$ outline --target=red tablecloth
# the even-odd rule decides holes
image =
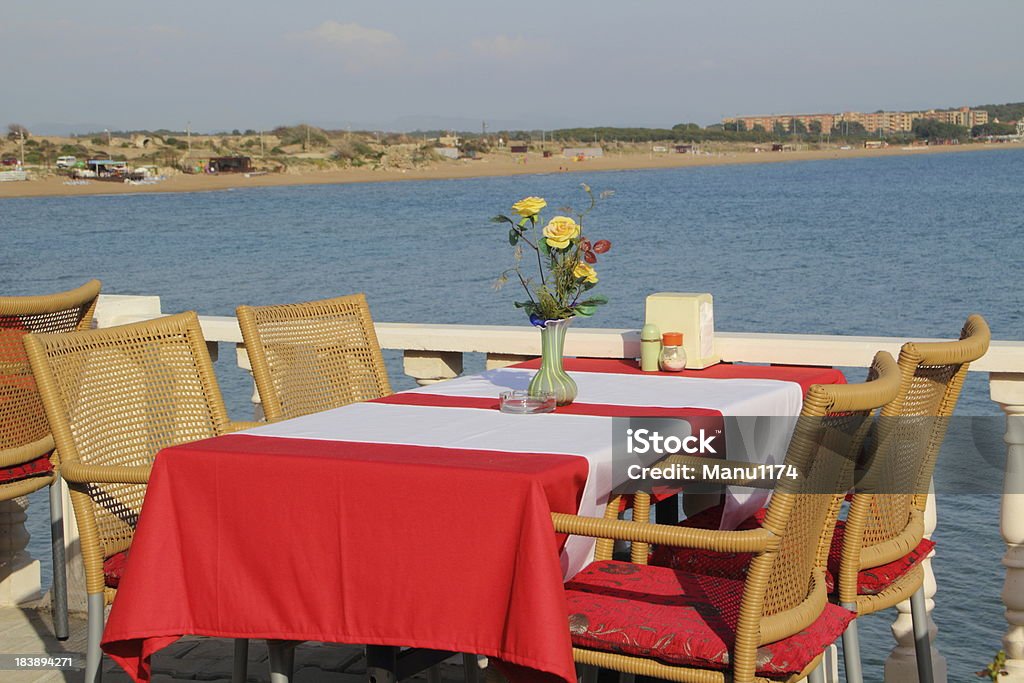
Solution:
[[[550,512],[576,512],[588,475],[588,460],[572,455],[531,452],[512,452],[234,434],[167,449],[158,454],[130,556],[103,638],[103,649],[137,681],[149,680],[149,656],[185,634],[238,638],[303,640],[420,647],[483,654],[533,670],[521,680],[575,680],[559,556],[560,540],[552,533]],[[696,376],[745,377],[800,382],[843,382],[838,370],[719,365]],[[631,368],[610,361],[569,361],[569,370],[629,373]],[[607,414],[608,406],[589,407],[583,402],[562,413]],[[424,400],[403,394],[385,400],[402,408]],[[441,398],[426,405],[446,405]]]
[[[567,358],[564,362],[565,369],[570,372],[593,372],[684,377],[708,379],[761,379],[794,382],[800,384],[805,394],[812,384],[846,384],[846,378],[840,370],[826,367],[774,365],[757,365],[721,363],[699,370],[684,370],[680,372],[643,372],[636,361],[623,359],[583,358]],[[514,367],[534,369],[540,366],[540,358],[514,365]]]

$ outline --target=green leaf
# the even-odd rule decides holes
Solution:
[[[518,223],[519,228],[523,228],[527,225],[526,224],[530,222],[530,217],[523,217]]]
[[[510,245],[515,246],[519,240],[519,235],[518,231],[514,228],[509,230],[508,239]]]
[[[523,309],[528,315],[537,313],[538,309],[537,304],[532,301],[516,301],[513,305],[517,308]]]
[[[507,222],[514,225],[512,220],[506,216],[502,215],[496,215],[490,219],[491,222],[498,223]]]
[[[596,310],[596,306],[592,304],[582,303],[576,305],[574,309],[577,314],[584,316],[592,316]]]
[[[541,253],[545,255],[550,255],[551,249],[548,244],[546,238],[541,238],[538,243],[538,247]]]
[[[604,296],[599,295],[590,298],[584,301],[580,302],[580,305],[604,305],[608,303],[608,299]]]
[[[597,284],[598,283],[590,282],[585,282],[583,285],[583,291],[589,291],[589,290],[594,288]]]

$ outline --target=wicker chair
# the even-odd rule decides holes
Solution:
[[[102,284],[95,279],[76,289],[51,295],[15,297],[0,297],[0,501],[7,501],[49,486],[51,549],[53,560],[52,606],[55,635],[60,640],[68,639],[67,589],[64,549],[63,504],[57,471],[58,462],[46,418],[25,352],[22,338],[32,332],[66,332],[89,328]]]
[[[306,303],[254,307],[242,306],[237,308],[237,315],[265,415],[269,420],[285,419],[389,395],[391,390],[370,312],[363,293]]]
[[[104,623],[104,607],[113,601],[133,536],[154,457],[164,447],[223,434],[255,423],[230,423],[195,312],[191,312],[123,326],[62,334],[33,334],[25,337],[25,345],[61,461],[61,473],[69,485],[80,537],[88,592],[88,633],[86,681],[92,683],[101,679],[100,641]],[[235,680],[244,680],[247,641],[236,641]]]
[[[744,579],[728,579],[639,563],[597,560],[565,584],[575,659],[580,664],[669,680],[697,683],[796,680],[809,675],[812,681],[823,679],[819,665],[824,648],[838,638],[854,615],[827,600],[825,566],[836,517],[852,479],[872,412],[892,401],[899,387],[899,375],[894,359],[885,352],[877,354],[868,383],[857,385],[814,385],[808,393],[784,462],[801,475],[797,479],[781,478],[761,526],[749,530],[723,531],[555,514],[553,520],[557,532],[679,548],[688,547],[741,555],[748,560]],[[691,462],[690,458],[672,457],[666,463]]]
[[[969,316],[959,342],[905,343],[899,356],[900,389],[892,401],[880,412],[870,450],[860,472],[845,521],[838,521],[827,563],[831,599],[860,616],[890,607],[910,597],[920,682],[933,680],[923,585],[923,561],[935,544],[923,537],[923,518],[932,472],[969,365],[986,353],[990,338],[988,326],[980,316]],[[719,553],[680,552],[658,547],[650,560],[655,564],[723,577],[740,577],[745,566],[741,558],[724,556]],[[847,681],[856,683],[862,680],[856,621],[852,623],[843,636]],[[718,528],[721,512],[720,505],[680,523],[689,528]],[[765,517],[764,509],[739,527],[748,529],[758,527]]]
[[[933,470],[970,363],[982,357],[989,347],[990,331],[983,317],[974,314],[967,319],[958,342],[906,343],[899,354],[900,389],[895,399],[883,409],[877,427],[877,463],[862,475],[857,492],[852,496],[846,521],[838,527],[833,556],[839,554],[837,585],[839,603],[861,616],[890,607],[910,598],[919,677],[922,683],[933,680],[923,581],[925,573],[921,564],[935,544],[923,538],[925,509]],[[843,639],[848,682],[855,683],[862,680],[856,622],[852,623]]]

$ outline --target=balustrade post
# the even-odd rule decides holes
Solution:
[[[0,606],[11,606],[38,599],[41,585],[39,562],[31,557],[26,550],[30,536],[26,528],[28,502],[27,497],[22,496],[17,498],[0,502]]]
[[[999,403],[1006,415],[1006,429],[1004,439],[1007,449],[1001,511],[1000,530],[1007,547],[1002,563],[1007,568],[1002,598],[1005,608],[1005,617],[1009,626],[1002,640],[1002,647],[1006,654],[1005,669],[1008,675],[999,679],[1008,683],[1024,683],[1024,373],[990,373],[990,395],[993,401]]]
[[[417,383],[423,386],[451,379],[460,375],[463,371],[463,354],[459,352],[451,352],[416,350],[405,350],[403,357],[403,367],[405,374],[415,379]]]
[[[901,683],[905,681],[917,681],[918,675],[910,603],[907,599],[896,606],[898,613],[897,618],[890,627],[897,644],[884,663],[884,680],[888,683]],[[937,627],[932,618],[934,607],[934,598],[937,588],[932,566],[933,549],[922,563],[924,574],[924,586],[928,628],[931,647],[931,656],[935,683],[947,683],[947,663],[945,657],[936,648]],[[929,492],[924,518],[924,537],[931,538],[937,524],[936,499],[933,485]]]
[[[248,374],[253,387],[251,397],[251,401],[253,405],[253,420],[258,421],[263,420],[264,416],[261,399],[252,376],[252,372],[251,363],[244,343],[236,343],[236,360],[237,366]]]
[[[486,356],[485,366],[487,370],[498,369],[506,367],[532,359],[528,356],[512,354],[491,353],[487,353]]]

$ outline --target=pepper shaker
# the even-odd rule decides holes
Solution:
[[[655,325],[651,323],[647,323],[642,327],[641,334],[641,370],[647,372],[656,372],[659,368],[659,358],[661,350],[661,334],[659,328]]]

